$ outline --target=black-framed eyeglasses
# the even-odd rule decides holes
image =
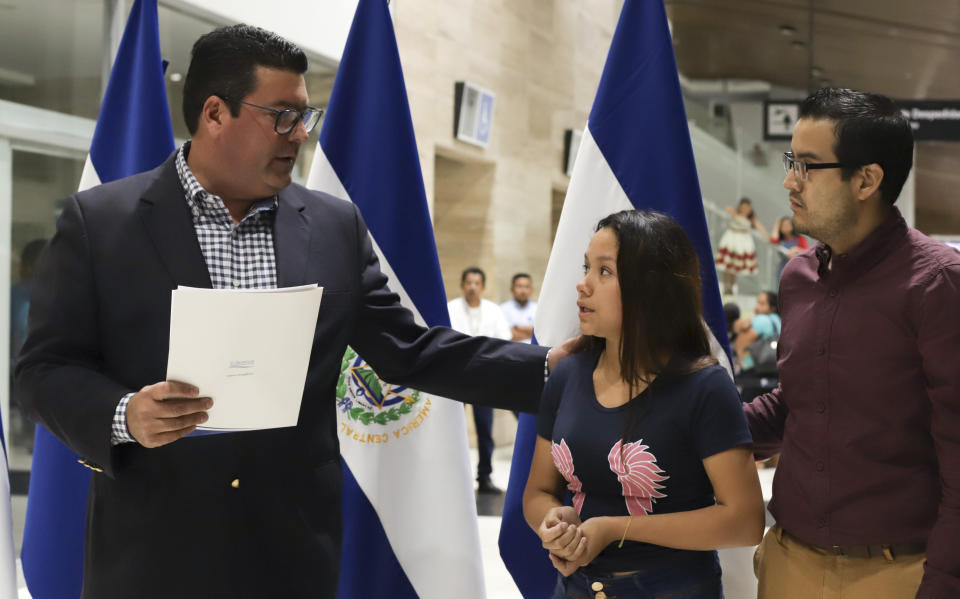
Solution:
[[[324,111],[323,109],[309,107],[302,111],[294,109],[277,109],[256,104],[240,100],[239,103],[274,113],[276,117],[274,128],[276,132],[281,135],[286,135],[293,131],[298,123],[302,122],[307,134],[311,133],[318,123]]]
[[[809,170],[840,168],[852,166],[847,164],[834,162],[828,163],[809,163],[796,159],[793,153],[788,151],[783,153],[783,164],[784,170],[787,175],[792,171],[799,180],[803,181],[807,180]]]

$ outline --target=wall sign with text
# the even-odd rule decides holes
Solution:
[[[910,120],[915,141],[960,141],[960,100],[898,100],[897,104],[906,118]],[[798,117],[799,101],[778,101],[764,101],[764,141],[791,140],[793,127]]]
[[[954,100],[906,100],[897,102],[904,115],[910,120],[915,140],[920,141],[960,141],[960,101]]]

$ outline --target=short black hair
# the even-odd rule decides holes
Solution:
[[[773,313],[779,314],[778,295],[776,292],[770,291],[762,291],[761,293],[765,296],[768,303]]]
[[[465,282],[469,274],[476,274],[480,275],[483,284],[485,287],[485,279],[486,279],[484,271],[478,267],[474,266],[470,266],[465,269],[462,273],[461,278],[461,286]]]
[[[200,37],[195,43],[191,52],[191,60],[184,84],[183,111],[185,122],[191,135],[195,134],[203,105],[209,97],[215,95],[221,97],[226,103],[235,118],[239,113],[240,101],[256,88],[256,67],[261,66],[294,72],[301,75],[307,71],[308,61],[302,49],[274,33],[261,28],[244,24],[220,27]]]
[[[733,301],[723,305],[723,307],[728,333],[732,333],[734,324],[740,317],[741,313],[739,306]]]
[[[838,162],[849,165],[841,170],[844,181],[849,179],[857,169],[864,165],[875,163],[880,164],[884,174],[880,187],[881,198],[892,206],[896,201],[912,167],[914,142],[911,125],[894,101],[885,96],[841,88],[822,88],[809,96],[800,104],[799,118],[832,120],[835,124],[834,130],[836,138],[834,149]]]
[[[518,279],[523,278],[529,279],[532,284],[532,277],[527,273],[521,272],[513,275],[511,279],[511,288],[513,287]]]

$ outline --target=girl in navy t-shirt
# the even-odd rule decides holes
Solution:
[[[689,237],[671,218],[655,212],[622,211],[601,220],[585,254],[584,277],[577,286],[580,327],[585,339],[581,351],[559,363],[544,389],[538,421],[538,439],[523,500],[525,519],[540,537],[560,575],[554,598],[593,597],[699,599],[723,598],[716,548],[759,544],[764,530],[764,506],[750,446],[752,442],[734,383],[710,355],[708,334],[702,320],[699,262]],[[568,491],[572,496],[572,507],[561,504]]]

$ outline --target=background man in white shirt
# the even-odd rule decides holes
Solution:
[[[532,278],[528,273],[518,273],[512,276],[511,287],[512,299],[502,303],[500,307],[511,329],[512,340],[530,343],[532,336],[537,307],[537,303],[530,299],[533,293]]]
[[[503,339],[510,339],[512,335],[506,319],[497,304],[482,298],[485,285],[485,272],[478,267],[469,267],[463,271],[461,278],[462,297],[454,299],[447,304],[452,328],[460,332],[475,336],[479,335]],[[494,485],[490,478],[492,470],[492,454],[494,446],[492,435],[493,415],[493,408],[473,405],[473,410],[479,455],[478,474],[477,479],[479,493],[499,494],[503,491]]]

